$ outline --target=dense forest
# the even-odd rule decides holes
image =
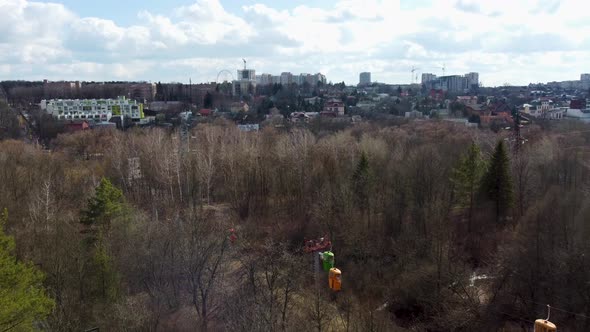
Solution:
[[[526,143],[517,145],[509,131],[498,134],[443,122],[412,122],[396,126],[364,123],[335,132],[297,128],[244,133],[228,122],[199,125],[186,135],[163,128],[121,131],[99,130],[60,135],[44,148],[16,140],[0,141],[0,322],[0,331],[23,330],[80,331],[95,328],[105,331],[459,331],[529,331],[535,318],[546,318],[546,303],[555,307],[550,318],[563,331],[590,331],[590,128],[574,122],[526,127]],[[303,252],[304,240],[327,236],[332,242],[336,265],[342,272],[342,291],[333,294],[322,271],[316,288],[312,256]]]

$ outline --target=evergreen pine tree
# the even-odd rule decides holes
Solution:
[[[364,152],[363,152],[358,163],[356,168],[353,174],[353,191],[355,196],[355,200],[359,208],[365,216],[369,210],[369,198],[373,180],[371,171],[369,166],[369,162],[368,158]]]
[[[126,212],[126,206],[122,191],[116,187],[107,178],[102,178],[100,183],[96,189],[95,194],[89,199],[87,209],[83,211],[81,222],[88,226],[97,226],[85,240],[85,247],[88,255],[86,269],[86,292],[94,298],[99,299],[104,303],[110,303],[116,300],[118,292],[118,276],[108,252],[107,244],[105,242],[105,237],[108,237],[111,225],[117,218],[124,217]]]
[[[83,211],[81,222],[86,225],[91,225],[104,226],[108,227],[112,219],[120,215],[124,212],[124,199],[122,191],[114,186],[112,184],[108,179],[103,178],[97,188],[94,196],[89,199],[87,210]]]
[[[31,264],[19,262],[12,253],[15,247],[15,243],[13,238],[5,234],[3,229],[8,217],[6,209],[0,216],[0,331],[31,331],[36,330],[34,324],[38,323],[47,317],[51,311],[54,305],[53,300],[47,296],[42,285],[44,275]]]
[[[89,274],[90,286],[95,296],[105,302],[112,302],[116,300],[119,292],[119,276],[113,264],[112,259],[108,253],[103,240],[101,236],[98,241],[91,260],[90,260],[88,268]]]
[[[467,152],[461,159],[457,167],[453,170],[452,181],[454,185],[455,194],[457,197],[458,206],[463,209],[467,209],[468,213],[468,232],[471,232],[472,228],[473,213],[475,206],[478,192],[481,185],[481,180],[485,171],[485,162],[482,157],[479,147],[474,143],[472,143]]]
[[[209,109],[213,107],[213,95],[209,92],[207,91],[204,98],[204,108]]]
[[[499,223],[508,213],[513,204],[513,184],[510,172],[509,158],[507,150],[503,141],[499,141],[496,147],[489,163],[489,166],[483,180],[483,190],[485,195],[495,204],[496,222]]]

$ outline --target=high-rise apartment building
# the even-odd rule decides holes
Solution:
[[[471,72],[464,75],[467,79],[468,87],[470,88],[474,86],[478,86],[479,84],[479,74],[476,72]]]
[[[241,70],[237,70],[238,79],[233,81],[232,85],[233,95],[236,96],[244,96],[250,94],[254,94],[256,89],[256,83],[257,83],[256,79],[255,70],[245,68]]]
[[[260,85],[280,84],[285,85],[295,84],[300,86],[306,83],[313,87],[317,86],[320,83],[325,85],[327,81],[325,75],[318,73],[313,75],[305,73],[302,73],[298,75],[294,75],[289,72],[284,72],[279,75],[263,74],[256,77],[256,83]]]
[[[285,85],[289,85],[293,83],[293,77],[292,73],[288,72],[282,72],[280,76],[280,84]]]
[[[424,73],[422,74],[421,83],[425,83],[433,81],[437,78],[437,76],[431,73]]]
[[[369,72],[361,72],[359,76],[359,85],[363,86],[370,85],[371,83],[371,73]]]

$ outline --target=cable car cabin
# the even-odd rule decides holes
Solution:
[[[541,319],[537,319],[535,322],[534,328],[534,332],[553,332],[557,331],[556,325],[547,320]]]
[[[317,240],[311,240],[305,241],[304,252],[309,253],[325,250],[329,250],[332,246],[331,241],[326,237],[324,237]]]
[[[339,269],[335,268],[331,268],[329,272],[329,288],[333,291],[340,291],[341,289],[341,272]]]
[[[334,255],[331,251],[327,251],[322,253],[322,262],[323,268],[325,272],[329,272],[334,266]]]

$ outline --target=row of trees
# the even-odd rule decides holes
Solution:
[[[158,129],[84,132],[57,137],[48,152],[18,141],[0,141],[0,205],[9,211],[4,228],[17,241],[12,262],[32,262],[45,278],[29,265],[31,285],[44,284],[36,296],[18,295],[37,306],[19,327],[43,324],[50,330],[80,330],[96,327],[107,330],[219,330],[270,331],[333,330],[362,331],[429,330],[490,330],[542,316],[545,302],[568,311],[590,315],[590,303],[583,291],[590,274],[586,260],[590,249],[584,240],[589,231],[590,209],[587,198],[589,158],[584,149],[590,139],[587,129],[568,124],[545,131],[532,127],[527,130],[528,144],[517,151],[501,136],[441,122],[411,123],[396,126],[360,125],[338,132],[294,130],[283,132],[268,128],[258,133],[245,133],[224,122],[197,126],[189,136]],[[311,258],[300,251],[305,238],[316,238],[327,233],[335,246],[336,264],[343,272],[343,291],[335,296],[328,295],[326,277],[321,275],[319,293],[315,286]],[[561,329],[586,330],[589,324],[579,315],[551,314]],[[237,240],[229,241],[229,228],[236,228]]]

